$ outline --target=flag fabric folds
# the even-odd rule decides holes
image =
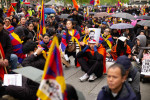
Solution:
[[[12,47],[13,45],[13,53],[17,55],[18,57],[18,62],[21,63],[22,63],[23,59],[26,57],[25,54],[24,55],[22,50],[23,44],[22,46],[23,41],[21,41],[21,40],[17,34],[13,32],[14,33],[9,34],[11,41]]]
[[[120,7],[122,6],[121,0],[118,0],[118,2],[117,6]]]
[[[40,27],[40,35],[44,35],[46,32],[45,22],[44,11],[44,5],[43,0],[42,1],[42,3],[41,14]]]
[[[95,4],[95,6],[100,5],[100,0],[95,0],[94,6]]]
[[[79,7],[78,5],[76,1],[77,0],[72,0],[74,7],[75,8],[76,8],[77,12]]]
[[[4,77],[4,72],[5,74],[4,69],[1,65],[0,67],[0,72],[1,70],[0,75],[0,79],[2,79],[3,81]],[[0,44],[0,58],[3,58],[4,60],[5,56],[1,43]]]
[[[90,4],[94,5],[95,0],[91,0],[90,3]]]
[[[11,12],[15,12],[15,10],[11,4],[10,7],[7,13],[7,17],[9,17],[11,14]]]
[[[9,25],[9,26],[5,28],[8,32],[9,30],[9,34],[10,33],[14,32],[14,27],[11,25]]]
[[[42,100],[67,100],[65,79],[64,80],[63,71],[61,60],[59,49],[59,45],[57,37],[55,36],[53,39],[53,41],[49,50],[48,57],[47,57],[44,69],[44,73],[43,74],[41,83],[37,92],[37,96]]]

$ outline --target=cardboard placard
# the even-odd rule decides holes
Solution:
[[[144,59],[143,57],[144,61],[143,59],[142,64],[141,74],[144,75],[150,76],[150,54],[144,54]]]
[[[101,29],[99,28],[89,28],[89,32],[90,30],[89,35],[90,41],[94,42],[95,39],[97,43],[98,41],[99,43],[99,38],[101,33]]]

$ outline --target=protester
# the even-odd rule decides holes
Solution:
[[[125,72],[126,74],[125,70],[122,65],[116,64],[111,65],[108,69],[107,76],[107,82],[108,86],[104,86],[101,91],[100,91],[98,95],[97,100],[137,100],[136,96],[134,92],[128,83],[125,82]]]
[[[4,27],[8,32],[9,30],[9,34],[10,33],[14,32],[14,28],[11,24],[11,19],[8,17],[6,17],[4,23],[5,21]]]
[[[81,77],[80,76],[80,81],[82,82],[87,80],[87,78],[89,82],[91,82],[98,78],[99,76],[100,78],[103,74],[103,71],[106,66],[106,51],[104,47],[100,44],[96,43],[96,41],[94,42],[91,40],[90,40],[84,49],[77,54],[77,58],[80,65],[81,65],[81,69],[86,73]]]
[[[126,72],[125,76],[126,80],[130,85],[131,87],[134,91],[137,97],[137,100],[141,100],[140,87],[140,74],[136,66],[132,66],[131,62],[129,58],[127,56],[123,55],[123,56],[118,57],[116,63],[120,64],[125,68]]]
[[[130,47],[126,44],[126,37],[119,37],[117,41],[117,44],[113,46],[111,51],[109,55],[109,53],[107,53],[107,57],[114,58],[112,59],[117,60],[118,57],[124,55],[129,56],[127,57],[131,58],[131,51]]]

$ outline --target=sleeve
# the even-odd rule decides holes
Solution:
[[[131,53],[131,49],[127,44],[127,48],[126,52],[129,56]]]
[[[106,52],[105,48],[101,45],[100,46],[94,54],[96,57],[98,61],[102,61],[105,56],[106,58]]]
[[[9,60],[10,58],[10,56],[12,52],[12,48],[11,41],[9,35],[6,35],[6,45],[7,45],[5,53],[5,58]]]
[[[64,52],[68,44],[66,40],[66,33],[64,32],[62,36],[61,44],[61,48],[62,52]]]

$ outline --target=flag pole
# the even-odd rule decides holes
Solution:
[[[6,66],[4,66],[5,73],[8,74],[7,69],[6,71]],[[2,53],[0,49],[0,57],[3,59]]]

